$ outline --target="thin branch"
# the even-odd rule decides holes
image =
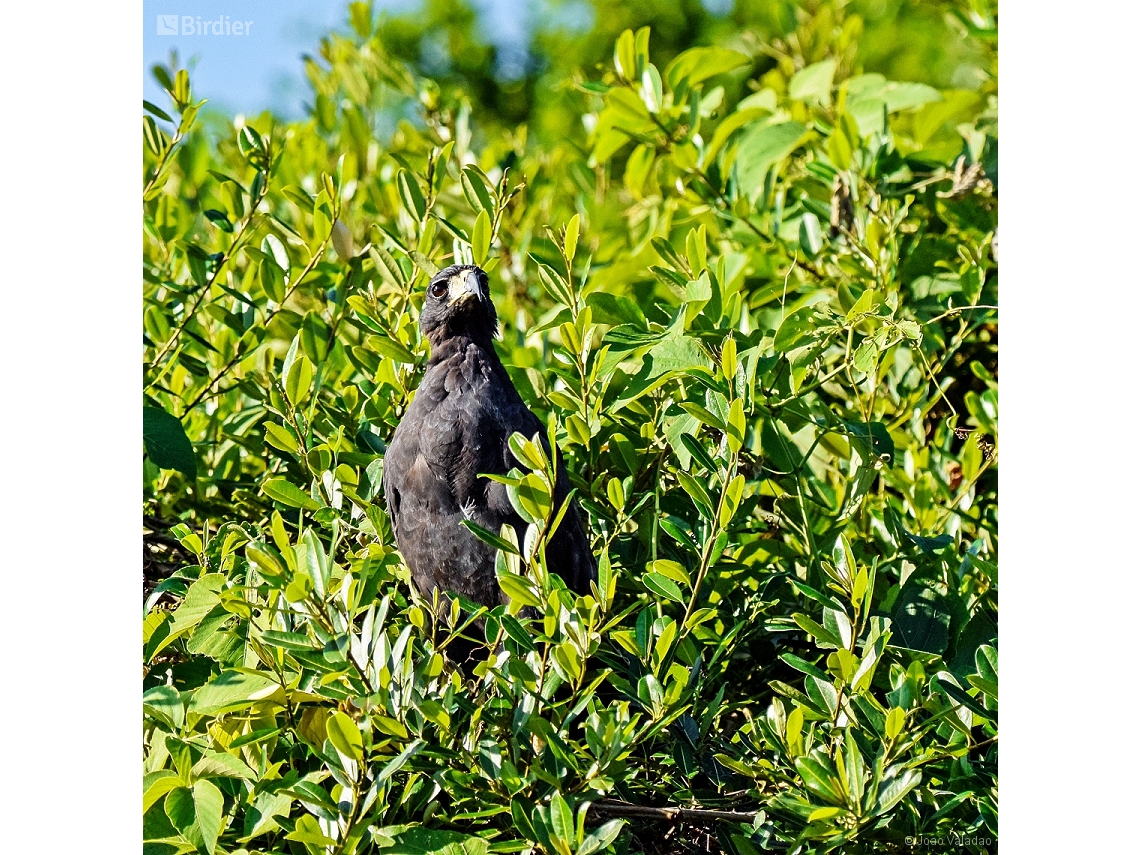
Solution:
[[[159,159],[156,165],[155,170],[150,179],[144,187],[143,195],[144,201],[159,179],[178,145],[184,139],[185,134],[181,126],[181,116],[180,123],[172,137],[169,145]],[[188,133],[189,128],[185,129]]]
[[[161,367],[162,361],[171,351],[196,313],[204,299],[211,291],[228,262],[232,260],[242,245],[242,241],[246,238],[247,232],[257,213],[257,209],[267,194],[269,182],[266,180],[257,198],[251,201],[250,212],[242,224],[229,248],[218,262],[210,279],[204,284],[179,325],[161,348],[146,370]],[[162,376],[161,371],[156,378]]]
[[[303,284],[305,277],[309,275],[323,256],[330,239],[331,233],[320,244],[308,263],[296,279],[275,310],[267,315],[262,325],[266,329],[295,291]],[[216,383],[220,380],[240,361],[249,356],[251,352],[240,351],[237,346],[241,342],[235,343],[235,352],[233,356],[203,387],[195,397],[185,408],[183,412],[183,418],[199,404]]]
[[[674,807],[656,807],[631,804],[615,800],[605,799],[590,803],[590,811],[616,817],[630,817],[684,822],[700,825],[706,825],[722,821],[745,823],[753,822],[758,812],[744,812]]]
[[[999,307],[995,305],[965,305],[967,306],[952,307],[945,312],[923,323],[934,323],[946,317],[967,311],[984,310],[990,310],[997,311]]]

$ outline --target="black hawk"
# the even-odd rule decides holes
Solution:
[[[485,272],[475,265],[454,265],[438,272],[428,284],[419,325],[431,344],[431,356],[416,395],[395,432],[384,458],[383,487],[396,542],[420,592],[430,600],[434,591],[453,592],[488,608],[506,602],[495,577],[495,551],[460,523],[465,518],[496,534],[508,522],[522,543],[527,524],[512,507],[505,486],[479,474],[505,474],[513,467],[521,467],[508,447],[508,438],[516,431],[531,439],[538,434],[548,455],[544,426],[521,399],[492,344],[499,327]],[[577,509],[570,506],[546,548],[547,567],[561,577],[572,591],[586,595],[598,571]],[[569,479],[559,457],[554,497],[554,510],[560,509],[570,493]]]

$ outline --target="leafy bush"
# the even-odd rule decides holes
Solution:
[[[199,110],[185,69],[155,68],[172,105],[144,105],[144,517],[150,576],[144,622],[144,834],[147,852],[421,853],[710,851],[902,850],[908,837],[962,836],[966,852],[996,849],[997,690],[996,75],[992,17],[968,5],[946,4],[979,59],[980,89],[945,89],[859,71],[860,18],[836,3],[798,12],[778,40],[730,31],[714,44],[680,46],[656,65],[649,27],[620,33],[607,68],[586,67],[538,125],[571,130],[528,140],[527,125],[499,126],[461,76],[441,86],[395,57],[367,5],[350,6],[353,33],[329,35],[310,67],[313,115],[290,125],[265,116],[227,121]],[[412,590],[378,495],[385,445],[412,397],[428,353],[416,315],[428,275],[455,259],[487,269],[503,326],[500,353],[525,400],[548,426],[585,510],[601,573],[595,596],[576,597],[544,570],[550,463],[531,437],[517,437],[517,501],[533,529],[520,545],[509,530],[480,534],[500,546],[499,575],[510,605],[489,610],[457,601],[439,612]],[[471,680],[447,662],[447,645],[481,618],[487,651]]]

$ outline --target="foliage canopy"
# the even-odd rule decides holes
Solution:
[[[302,122],[211,116],[194,97],[186,69],[155,68],[171,104],[144,104],[144,524],[151,572],[144,612],[144,831],[146,852],[400,853],[754,851],[898,850],[908,836],[962,835],[966,851],[995,851],[997,828],[997,227],[996,19],[983,2],[762,4],[716,17],[697,4],[595,2],[592,28],[539,30],[533,64],[512,81],[487,71],[494,59],[462,6],[430,2],[420,17],[378,17],[366,3],[349,6],[350,32],[329,34],[308,64],[313,110]],[[460,601],[439,612],[413,594],[378,493],[386,443],[412,397],[428,353],[416,320],[428,276],[455,260],[487,269],[503,327],[499,353],[570,470],[601,570],[595,595],[577,598],[545,570],[551,463],[533,437],[518,437],[512,495],[532,532],[478,532],[499,547],[500,582],[511,603],[488,611]],[[446,645],[482,617],[488,654],[470,681],[446,661]],[[689,809],[685,824],[639,818],[628,806]],[[426,68],[417,44],[442,38],[452,62]]]

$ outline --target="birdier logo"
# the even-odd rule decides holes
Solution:
[[[204,20],[200,16],[182,15],[157,15],[157,36],[246,36],[250,35],[254,21],[233,20],[227,15],[221,15],[218,19]]]

